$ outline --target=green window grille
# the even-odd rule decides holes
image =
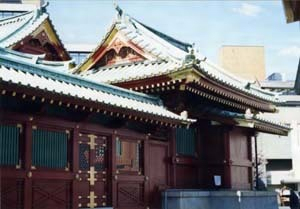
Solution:
[[[68,161],[67,157],[68,149],[68,136],[67,132],[53,131],[38,129],[34,129],[32,135],[32,165],[37,167],[52,168],[63,169],[68,167]]]
[[[0,125],[0,165],[3,166],[14,166],[18,164],[19,160],[19,143],[20,129],[15,125],[16,126],[10,125]]]
[[[195,150],[196,138],[196,133],[195,129],[191,128],[187,129],[185,128],[177,128],[176,131],[176,150],[177,154],[192,156],[195,156],[196,148]]]

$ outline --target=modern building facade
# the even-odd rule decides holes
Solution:
[[[299,87],[297,85],[300,79],[299,75],[300,71],[298,66],[298,70],[296,79],[292,81],[286,80],[283,74],[279,73],[273,73],[264,80],[257,81],[255,85],[259,85],[263,89],[273,92],[278,95],[279,101],[282,101],[278,105],[278,114],[263,114],[265,118],[272,120],[279,121],[291,127],[292,129],[288,136],[278,136],[262,133],[258,134],[258,153],[264,163],[260,166],[261,178],[269,190],[279,189],[284,185],[299,191],[300,190],[299,183],[299,171],[300,135],[299,118],[300,102]],[[225,62],[232,64],[231,68],[231,72],[237,75],[242,74],[243,70],[247,69],[249,74],[258,77],[255,75],[265,75],[265,68],[263,65],[256,69],[256,61],[252,59],[251,63],[244,62],[244,58],[240,56],[224,56],[223,54],[233,55],[244,50],[247,52],[249,47],[245,46],[245,48],[239,46],[235,47],[223,47],[221,51],[223,55],[220,57],[227,58]],[[259,56],[262,58],[265,56],[260,54]],[[264,65],[263,61],[258,63]],[[251,70],[246,68],[250,66]],[[250,75],[248,79],[252,80]],[[254,46],[253,52],[256,50]],[[253,65],[255,69],[251,69]],[[236,50],[237,47],[240,50]]]
[[[234,45],[230,46],[223,46],[220,48],[219,55],[220,65],[227,70],[232,73],[240,77],[250,81],[261,81],[265,80],[266,76],[265,65],[265,55],[263,46],[241,46]]]

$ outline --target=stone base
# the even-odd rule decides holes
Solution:
[[[214,191],[192,190],[186,190],[170,189],[162,192],[162,209],[278,209],[277,197],[275,192],[255,191]]]

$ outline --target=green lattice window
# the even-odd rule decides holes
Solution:
[[[177,128],[176,131],[176,150],[177,154],[192,156],[195,156],[196,150],[196,133],[195,129],[191,128],[188,129],[184,128]]]
[[[32,135],[32,165],[37,167],[52,168],[62,169],[68,167],[68,133],[61,131],[53,131],[38,129],[34,129]]]
[[[20,133],[20,128],[15,125],[0,125],[0,165],[3,166],[14,166],[18,164],[19,162],[19,153]]]

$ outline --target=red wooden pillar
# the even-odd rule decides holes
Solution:
[[[107,204],[109,205],[113,205],[112,192],[113,194],[113,177],[112,170],[113,168],[112,163],[114,159],[113,158],[112,146],[113,146],[112,136],[109,136],[107,139],[107,167],[107,187]]]
[[[249,161],[252,163],[252,136],[253,138],[252,134],[254,134],[250,132],[247,138],[248,156]],[[248,171],[249,173],[249,181],[251,185],[251,189],[255,189],[253,187],[253,174],[252,167],[250,167]]]
[[[149,137],[148,134],[145,138],[144,143],[144,172],[145,180],[144,185],[145,189],[144,187],[145,196],[144,194],[145,200],[145,204],[148,208],[149,202],[149,192],[150,194],[149,187],[150,186],[149,184],[150,168],[150,161],[149,144]]]
[[[78,143],[79,129],[79,125],[76,125],[76,126],[73,131],[72,144],[73,151],[72,162],[72,169],[74,180],[73,178],[72,185],[73,196],[72,201],[72,207],[73,209],[77,209],[78,207],[79,202],[78,199],[78,187],[76,175],[78,174],[79,166],[79,160]]]
[[[229,130],[226,128],[224,128],[223,131],[224,131],[223,135],[224,147],[224,181],[223,186],[226,188],[231,188],[231,167],[230,150],[230,137]]]
[[[112,194],[111,192],[112,198],[112,206],[115,208],[117,208],[117,181],[116,164],[116,160],[115,156],[116,150],[116,138],[118,137],[117,135],[117,131],[115,130],[112,135],[111,143],[111,149],[109,154],[111,161],[111,170],[112,188]]]
[[[24,188],[24,209],[31,209],[32,207],[32,173],[31,169],[32,161],[32,128],[33,122],[32,124],[33,117],[31,117],[30,116],[29,121],[26,122],[25,127],[25,153],[24,157],[25,157],[24,167],[25,171]]]
[[[198,186],[201,187],[203,186],[203,166],[201,162],[203,160],[202,157],[202,149],[201,138],[201,134],[200,125],[197,125],[196,132],[196,141],[195,145],[196,145],[197,160],[196,164],[197,168]]]
[[[170,181],[170,185],[174,188],[176,188],[177,185],[176,180],[176,129],[174,128],[172,128],[170,132],[171,132],[170,137],[170,146],[171,162],[171,170]]]

